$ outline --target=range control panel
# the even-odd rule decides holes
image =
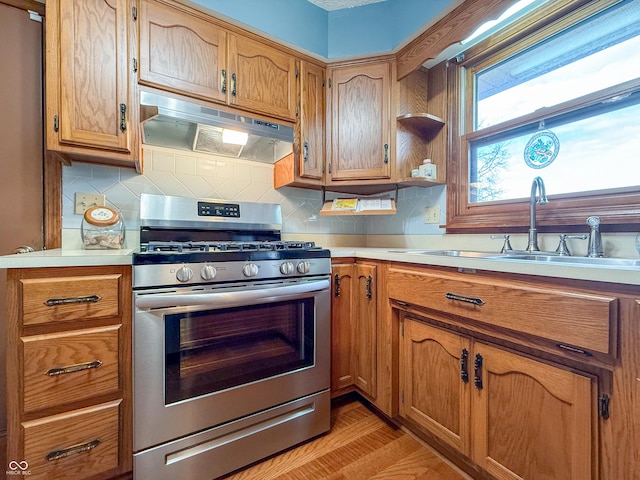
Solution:
[[[240,218],[240,205],[238,204],[217,203],[209,202],[198,202],[198,216],[232,217]]]

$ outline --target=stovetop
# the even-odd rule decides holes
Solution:
[[[141,249],[133,254],[134,276],[134,287],[169,285],[190,285],[207,283],[262,280],[267,279],[287,279],[330,274],[330,251],[317,246],[311,241],[281,241],[282,218],[280,205],[222,201],[210,199],[198,199],[142,194],[141,198],[140,235]]]

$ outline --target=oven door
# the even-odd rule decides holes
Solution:
[[[258,282],[232,285],[137,291],[134,295],[134,450],[139,451],[200,430],[225,423],[301,397],[328,389],[330,381],[330,284],[327,276],[285,282]]]

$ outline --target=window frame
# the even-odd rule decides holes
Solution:
[[[449,141],[446,233],[525,232],[529,225],[529,192],[523,192],[523,199],[475,203],[469,203],[469,158],[471,141],[508,129],[537,122],[622,94],[640,91],[640,78],[630,81],[474,132],[474,109],[465,107],[474,94],[473,76],[480,67],[496,63],[541,40],[616,4],[623,0],[552,0],[533,13],[467,50],[463,55],[447,63],[449,102],[450,136]],[[637,231],[640,227],[640,185],[632,187],[549,196],[549,204],[537,209],[537,229],[542,232],[557,232],[561,226],[563,232],[584,231],[587,216],[600,216],[603,231]]]

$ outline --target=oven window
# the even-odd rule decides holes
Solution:
[[[314,298],[297,300],[165,316],[165,405],[190,398],[234,387],[313,365],[314,357]]]

